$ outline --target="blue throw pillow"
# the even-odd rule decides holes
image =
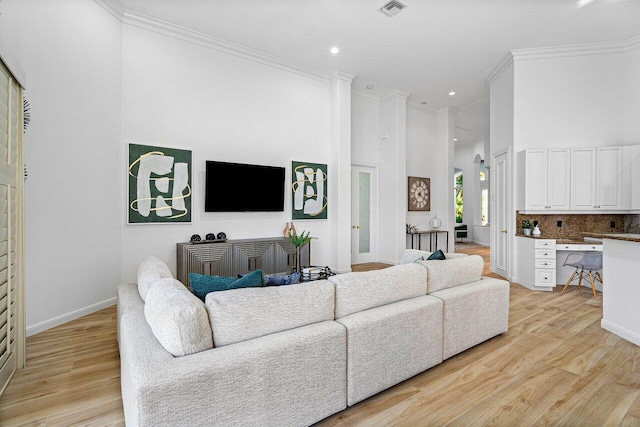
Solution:
[[[239,279],[233,277],[213,276],[203,275],[189,272],[188,277],[192,292],[204,302],[206,295],[210,292],[221,291],[240,288],[253,287],[259,287],[263,286],[262,279],[262,270],[256,270]]]
[[[443,250],[438,250],[434,252],[426,259],[429,260],[444,260],[446,259],[444,253],[441,251]]]
[[[265,276],[266,282],[266,286],[276,286],[293,284],[297,283],[300,279],[301,274],[298,272],[287,275],[283,275]]]

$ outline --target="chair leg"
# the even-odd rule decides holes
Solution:
[[[579,291],[581,287],[581,284],[583,277],[584,270],[582,269],[581,268],[580,273],[577,288]]]
[[[599,272],[595,272],[595,274],[599,281],[603,284],[603,280],[601,274]]]
[[[564,286],[562,290],[562,293],[564,293],[567,288],[574,278],[578,271],[578,269],[576,269],[568,280]]]
[[[589,273],[589,277],[593,294],[595,300],[596,298],[597,300],[596,292],[594,276],[590,270]]]

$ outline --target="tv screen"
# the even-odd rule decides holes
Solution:
[[[247,212],[270,211],[284,211],[284,203],[285,167],[280,167],[212,161],[206,161],[205,212]]]

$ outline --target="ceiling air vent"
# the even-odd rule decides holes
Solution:
[[[389,17],[393,17],[403,10],[407,6],[399,1],[395,0],[392,0],[378,9],[380,12]]]

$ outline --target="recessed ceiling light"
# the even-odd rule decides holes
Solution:
[[[453,140],[454,142],[458,142],[456,141],[459,139],[455,138]]]
[[[334,46],[334,47],[331,48],[330,51],[331,54],[336,55],[340,52],[340,49],[339,48]]]
[[[455,91],[451,91],[450,93],[449,91],[449,96],[453,96],[457,93]]]
[[[365,88],[370,90],[374,88],[374,86],[370,84],[366,86],[367,87]]]

